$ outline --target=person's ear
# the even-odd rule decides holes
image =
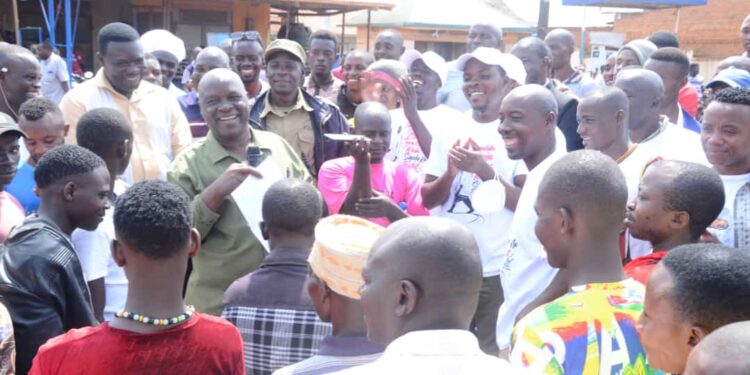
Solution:
[[[97,52],[97,58],[101,66],[104,66],[104,57],[101,52]]]
[[[70,130],[70,125],[66,123],[64,126],[63,131],[63,137],[67,137],[68,136],[69,128]]]
[[[118,159],[124,159],[128,156],[128,152],[130,141],[129,139],[125,139],[118,143],[116,147],[115,154]]]
[[[558,208],[558,214],[560,217],[560,234],[565,236],[570,235],[573,231],[574,227],[573,218],[573,213],[569,208],[565,207]]]
[[[672,228],[677,230],[678,229],[689,227],[690,221],[690,216],[688,212],[682,211],[675,211],[672,215],[669,225]]]
[[[618,125],[620,125],[624,124],[625,120],[625,111],[622,109],[620,109],[616,112],[615,117],[616,121]]]
[[[325,284],[325,283],[313,276],[308,276],[307,291],[316,309],[316,312],[321,320],[326,322],[330,322],[331,300],[330,296],[331,291]]]
[[[396,309],[396,316],[401,317],[405,317],[414,311],[417,301],[420,296],[418,287],[413,281],[406,279],[399,282],[399,300]]]
[[[76,183],[72,181],[69,181],[64,185],[62,193],[63,193],[63,200],[69,202],[74,200],[78,187]]]
[[[683,77],[680,81],[680,88],[684,88],[687,84],[689,82],[689,78],[686,76],[687,77]]]
[[[545,118],[546,122],[546,126],[549,126],[556,127],[556,122],[557,116],[554,112],[550,111],[551,112],[548,112]]]
[[[707,329],[698,325],[694,325],[690,327],[690,333],[688,343],[690,346],[694,347],[710,333]]]
[[[661,103],[663,99],[663,95],[659,95],[654,98],[652,102],[652,107],[655,108],[659,108],[660,104]]]
[[[189,250],[188,254],[189,258],[194,258],[198,253],[200,249],[201,245],[201,238],[200,234],[196,228],[192,228],[190,233]]]
[[[111,243],[111,255],[116,264],[120,267],[124,267],[126,263],[126,256],[125,256],[121,245],[118,240],[114,239]]]
[[[263,221],[262,220],[259,224],[262,236],[264,240],[268,241],[270,238],[269,231],[268,233],[268,228],[265,222]]]

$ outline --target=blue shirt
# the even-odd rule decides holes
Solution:
[[[10,184],[5,186],[5,190],[17,199],[24,209],[27,215],[37,212],[40,202],[40,198],[35,194],[33,190],[36,184],[34,178],[34,173],[35,167],[26,162],[21,162],[21,163],[14,178]]]

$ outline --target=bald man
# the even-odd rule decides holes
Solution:
[[[640,144],[640,148],[649,152],[652,156],[698,163],[708,165],[705,154],[701,152],[700,138],[698,134],[671,123],[667,117],[661,115],[661,103],[664,98],[664,88],[661,77],[652,71],[644,69],[637,68],[620,71],[615,81],[615,86],[621,89],[629,99],[628,129],[631,142]]]
[[[531,304],[535,307],[559,296],[567,287],[564,272],[556,277],[558,272],[547,263],[544,250],[534,231],[537,220],[537,216],[534,205],[542,178],[551,165],[566,153],[565,149],[556,147],[555,135],[557,111],[557,103],[553,95],[543,86],[531,84],[516,88],[507,95],[501,106],[499,132],[504,141],[508,156],[512,159],[523,160],[529,172],[519,198],[510,228],[510,242],[501,259],[501,283],[503,290],[504,300],[499,312],[496,335],[499,348],[502,352],[508,349],[511,330],[516,320],[526,307]],[[543,292],[552,286],[559,286],[555,291],[550,291],[549,296]],[[542,302],[534,302],[538,298]]]
[[[572,56],[575,51],[575,37],[571,32],[565,29],[554,29],[548,33],[544,40],[552,53],[552,57],[551,76],[570,88],[573,93],[578,97],[582,97],[592,90],[598,87],[597,83],[591,77],[586,71],[573,68],[571,60]]]
[[[733,67],[738,69],[742,69],[750,73],[750,57],[740,56],[730,56],[721,61],[717,67],[716,74],[728,68]]]
[[[19,121],[19,114],[20,106],[28,99],[41,96],[41,71],[38,61],[30,51],[20,46],[5,43],[0,45],[0,111],[9,115],[16,121]]]
[[[620,231],[625,211],[627,192],[624,176],[610,157],[596,151],[584,150],[567,154],[552,165],[542,179],[535,205],[539,217],[536,226],[536,233],[546,252],[546,261],[553,267],[566,270],[572,287],[564,296],[537,308],[521,319],[515,327],[511,363],[534,373],[583,374],[595,366],[598,374],[633,373],[647,369],[645,354],[636,331],[636,322],[642,310],[645,288],[641,283],[627,277],[623,271],[619,248]],[[617,348],[617,355],[606,348]]]
[[[201,112],[210,130],[205,139],[191,144],[172,164],[168,179],[186,191],[193,201],[193,213],[195,225],[201,235],[203,249],[193,261],[194,269],[187,285],[186,300],[198,310],[217,315],[221,312],[223,294],[232,281],[258,268],[266,254],[264,246],[249,228],[256,223],[248,223],[233,199],[228,199],[233,191],[249,176],[261,177],[255,168],[246,165],[248,147],[253,146],[268,150],[267,156],[277,168],[280,176],[312,181],[307,169],[289,144],[273,133],[251,129],[248,125],[248,99],[243,83],[238,75],[229,69],[217,68],[203,76],[198,88]],[[256,191],[254,199],[260,199],[264,191]]]
[[[463,72],[456,68],[456,60],[448,62],[449,68],[447,77],[443,85],[437,94],[438,103],[444,104],[461,112],[468,111],[471,107],[468,101],[463,94],[462,88],[463,82]],[[504,51],[503,32],[502,28],[498,24],[484,23],[478,23],[471,26],[467,39],[467,53],[471,53],[480,47],[484,47],[497,49],[502,52]]]
[[[405,50],[403,37],[402,37],[401,33],[394,29],[386,29],[377,35],[375,40],[374,53],[375,60],[387,59],[394,60],[398,60]]]
[[[383,356],[375,362],[342,372],[346,374],[428,373],[463,374],[500,374],[510,370],[506,362],[481,352],[476,338],[468,331],[475,310],[482,281],[482,265],[477,245],[471,232],[465,227],[450,220],[437,218],[407,218],[387,228],[373,246],[363,271],[364,285],[361,291],[361,299],[369,339],[374,344],[387,346]]]
[[[520,40],[513,48],[511,53],[522,61],[527,74],[526,83],[542,85],[549,89],[553,94],[558,104],[558,112],[557,125],[565,136],[567,151],[573,151],[583,148],[581,137],[577,132],[578,122],[576,116],[578,101],[575,97],[558,89],[556,81],[549,79],[549,73],[553,57],[552,53],[543,40],[536,37],[527,37]]]
[[[742,46],[744,50],[742,56],[746,57],[750,57],[750,15],[748,15],[743,21],[740,27],[740,39]]]
[[[750,320],[726,325],[718,329],[707,336],[693,349],[689,355],[684,375],[742,375],[750,373],[750,358],[748,354],[750,350]]]
[[[195,59],[192,77],[192,81],[193,87],[198,87],[201,79],[208,71],[218,68],[230,69],[230,58],[221,48],[210,46],[200,51]],[[198,101],[198,94],[197,90],[193,90],[177,99],[191,127],[191,132],[194,138],[201,138],[205,136],[208,130],[203,117],[200,111],[200,107]]]
[[[581,100],[578,107],[578,117],[579,121],[578,132],[581,136],[586,149],[599,151],[610,157],[617,163],[625,177],[628,188],[628,202],[635,198],[642,173],[646,165],[651,159],[650,154],[640,149],[638,144],[631,142],[628,136],[628,125],[629,103],[626,94],[617,87],[606,87],[592,92]]]

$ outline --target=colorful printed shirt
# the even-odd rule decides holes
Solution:
[[[537,308],[519,322],[514,330],[511,363],[529,370],[533,373],[556,374],[624,374],[635,375],[660,373],[647,366],[645,354],[636,329],[636,322],[642,311],[645,287],[632,278],[620,282],[583,285],[575,287],[565,295],[550,303]]]

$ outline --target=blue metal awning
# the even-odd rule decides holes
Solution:
[[[669,8],[691,6],[707,5],[708,0],[562,0],[563,5],[586,6],[616,7],[627,8],[642,8],[646,9]]]

